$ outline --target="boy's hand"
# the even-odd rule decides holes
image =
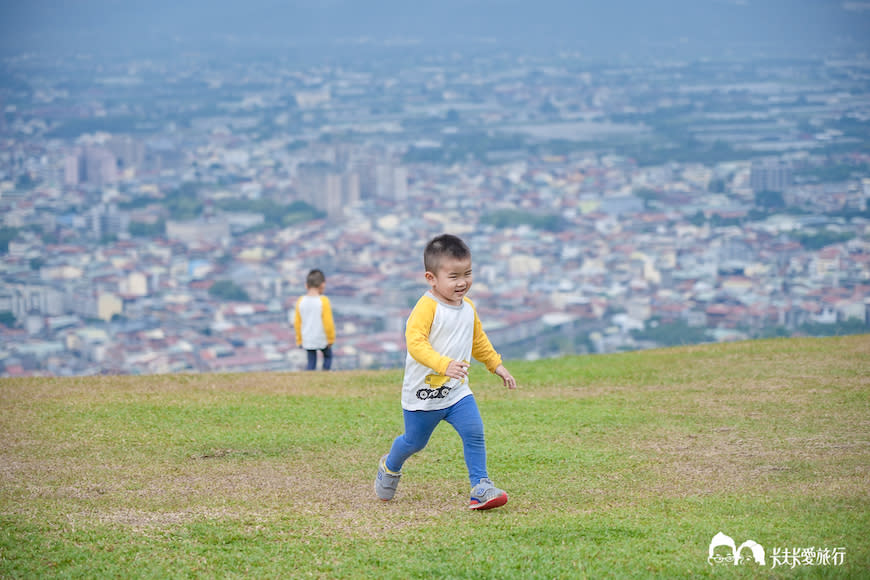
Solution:
[[[504,385],[510,389],[515,389],[517,386],[516,380],[514,378],[510,373],[503,365],[499,365],[495,370],[495,374],[501,377],[503,381]]]
[[[461,380],[467,379],[468,374],[469,364],[463,361],[451,360],[445,372],[445,375],[451,378]]]

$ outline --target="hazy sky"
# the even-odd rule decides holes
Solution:
[[[803,54],[814,53],[849,43],[857,52],[870,49],[870,1],[808,0],[207,0],[0,0],[0,51],[6,54],[39,48],[66,51],[151,50],[179,43],[196,47],[212,47],[226,41],[227,35],[294,42],[365,36],[377,39],[412,37],[434,42],[450,42],[464,37],[487,36],[505,44],[531,48],[557,46],[600,55],[637,54],[672,47],[688,54],[712,56],[750,45],[764,46],[782,53]]]

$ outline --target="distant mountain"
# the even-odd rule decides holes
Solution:
[[[870,1],[801,0],[608,0],[604,2],[569,0],[265,0],[153,0],[149,2],[129,2],[125,0],[29,0],[25,2],[3,2],[0,8],[0,53],[7,55],[29,50],[141,53],[178,49],[218,50],[256,40],[277,48],[288,42],[326,42],[339,38],[367,37],[376,40],[416,37],[430,43],[452,44],[469,38],[488,37],[503,45],[525,50],[560,48],[578,50],[595,57],[744,55],[759,51],[780,56],[806,56],[840,48],[857,52],[870,50]]]

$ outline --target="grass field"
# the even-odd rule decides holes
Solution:
[[[385,504],[371,490],[377,461],[402,429],[399,395],[401,372],[268,373],[13,379],[0,381],[0,578],[869,578],[870,562],[870,335],[834,338],[755,341],[507,364],[522,386],[510,392],[476,363],[470,376],[487,429],[490,477],[511,495],[507,506],[486,512],[468,511],[468,484],[458,435],[445,423],[437,429],[428,447],[408,461],[396,499]],[[716,532],[763,545],[766,565],[708,563],[708,547]],[[843,559],[822,564],[822,554],[840,549]],[[787,555],[794,549],[809,559],[798,563]]]

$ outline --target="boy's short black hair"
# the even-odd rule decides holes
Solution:
[[[308,274],[306,280],[306,286],[309,288],[316,288],[322,285],[325,281],[325,275],[321,270],[317,269],[312,269]]]
[[[469,247],[459,237],[449,234],[442,234],[432,239],[426,246],[424,252],[424,267],[427,272],[436,273],[442,257],[449,256],[458,260],[469,258],[471,254]]]

